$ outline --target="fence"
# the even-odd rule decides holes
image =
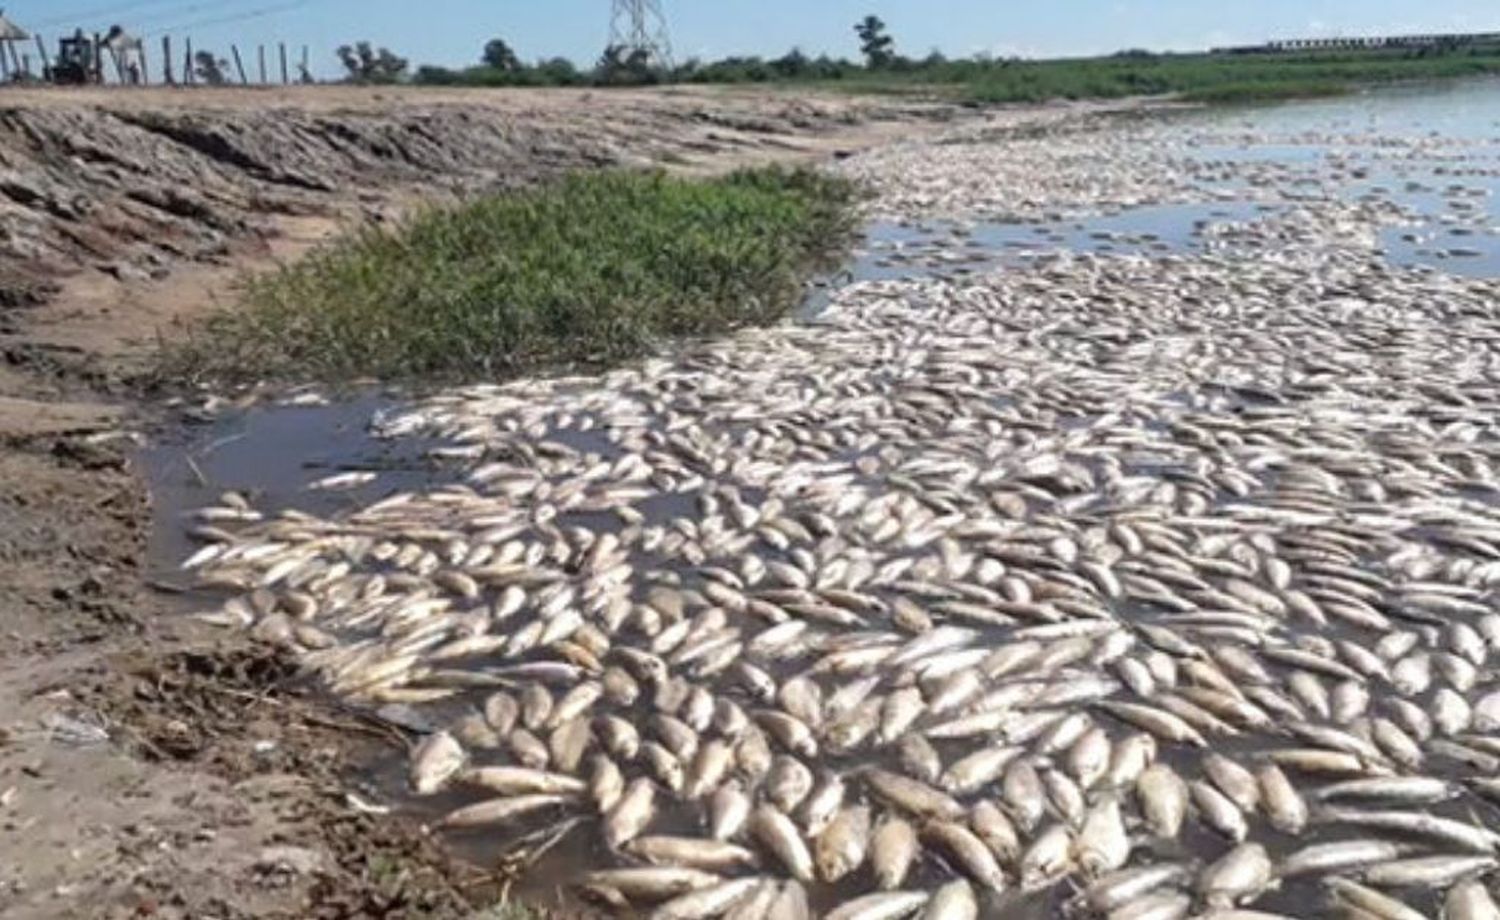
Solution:
[[[161,35],[159,57],[144,41],[119,33],[85,35],[80,31],[59,40],[54,53],[49,53],[47,41],[41,34],[32,34],[40,62],[34,69],[30,52],[18,53],[16,46],[25,42],[0,37],[0,83],[42,82],[93,85],[283,85],[312,82],[309,46],[300,46],[300,56],[294,63],[286,42],[254,45],[256,68],[248,72],[238,43],[229,45],[230,59],[201,48],[195,51],[192,37],[184,37],[179,45],[170,35]]]

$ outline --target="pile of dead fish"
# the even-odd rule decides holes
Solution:
[[[1221,916],[1496,917],[1488,885],[1500,857],[1500,474],[1500,285],[1388,267],[1372,254],[1377,211],[1312,207],[1271,218],[1253,251],[1158,257],[1060,257],[985,276],[853,284],[815,324],[755,331],[602,376],[455,389],[375,421],[382,438],[435,438],[434,458],[461,472],[451,486],[391,494],[339,517],[261,513],[236,494],[198,513],[192,571],[233,598],[207,616],[293,648],[331,691],[356,702],[415,705],[446,726],[416,747],[409,772],[413,792],[453,798],[440,826],[496,844],[565,824],[592,843],[575,887],[594,902],[669,918],[1080,916],[1171,919],[1209,911]],[[322,481],[324,489],[370,485],[359,475]]]

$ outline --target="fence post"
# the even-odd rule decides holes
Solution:
[[[126,76],[122,56],[118,50],[111,45],[105,45],[109,52],[115,70],[118,83],[122,85],[126,84]]]
[[[173,60],[171,48],[171,40],[169,35],[162,35],[163,63],[163,80],[166,85],[171,85],[175,84],[173,68]]]
[[[239,50],[235,44],[231,44],[232,54],[240,80],[242,85],[248,85],[248,80],[243,65],[242,59]]]
[[[279,58],[281,78],[282,85],[290,84],[288,67],[287,48],[285,42],[279,42]]]
[[[196,81],[196,76],[195,63],[192,40],[190,36],[185,39],[184,76],[184,83],[187,85],[195,85]]]
[[[268,80],[265,46],[261,44],[257,47],[258,53],[259,84],[263,85],[267,84]]]

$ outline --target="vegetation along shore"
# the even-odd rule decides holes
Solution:
[[[465,203],[427,210],[392,228],[370,227],[278,271],[249,280],[242,305],[209,318],[189,340],[164,355],[163,379],[339,378],[351,375],[472,379],[559,365],[597,365],[637,356],[662,337],[702,335],[780,318],[796,305],[808,276],[841,252],[854,233],[854,185],[812,170],[768,167],[700,181],[652,173],[611,172],[578,174],[538,189],[485,196]]]
[[[919,58],[905,56],[884,22],[871,15],[855,25],[863,59],[812,57],[795,48],[781,57],[733,56],[713,61],[690,60],[668,67],[612,47],[589,69],[555,56],[527,64],[503,38],[488,42],[478,65],[462,69],[422,66],[409,79],[423,85],[506,86],[608,86],[688,83],[707,84],[774,84],[834,87],[862,93],[932,93],[977,104],[1178,94],[1190,101],[1216,103],[1341,94],[1359,86],[1393,82],[1460,78],[1500,72],[1500,44],[1485,43],[1306,48],[1227,49],[1213,52],[1173,53],[1127,50],[1105,56],[1030,60],[981,55],[952,59],[936,51]],[[406,60],[372,51],[349,58],[351,78],[376,82],[408,79]],[[379,66],[381,61],[395,61],[397,68]]]

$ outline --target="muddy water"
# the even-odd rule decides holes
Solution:
[[[1500,247],[1494,203],[1500,155],[1478,139],[1500,133],[1492,124],[1471,135],[1455,130],[1438,138],[1476,143],[1392,152],[1353,140],[1327,142],[1327,136],[1382,129],[1397,115],[1421,135],[1421,119],[1409,111],[1424,105],[1423,96],[1404,90],[1393,95],[1215,116],[1211,129],[1257,140],[1196,145],[1180,155],[1197,163],[1206,202],[1157,204],[1084,219],[1012,223],[874,224],[848,269],[827,283],[914,277],[962,277],[970,272],[1013,269],[1058,253],[1122,253],[1146,256],[1193,252],[1238,244],[1232,227],[1275,217],[1300,201],[1333,196],[1390,203],[1406,211],[1405,225],[1389,227],[1380,234],[1383,254],[1395,263],[1484,276],[1500,276]],[[400,407],[400,400],[370,393],[327,406],[261,408],[227,414],[212,424],[182,432],[145,452],[157,512],[153,559],[158,575],[169,580],[193,545],[184,534],[183,513],[227,490],[243,491],[268,512],[294,508],[332,517],[395,492],[453,482],[456,471],[425,456],[437,444],[408,438],[385,442],[370,435],[368,422],[375,413]],[[594,819],[586,818],[526,876],[520,895],[551,902],[582,867],[606,863]],[[432,817],[472,799],[449,793],[420,803],[405,800],[400,763],[379,768],[370,779],[386,800],[399,801],[417,818]],[[987,917],[1054,917],[1069,892],[1062,886],[1037,897],[1011,895],[987,906]],[[1303,913],[1318,893],[1315,880],[1287,886],[1256,902],[1259,909]],[[1163,858],[1193,859],[1195,853],[1222,853],[1223,842],[1192,822]],[[1436,101],[1432,130],[1447,130],[1454,119],[1484,122],[1485,114],[1453,115],[1484,103],[1461,92]],[[481,864],[494,865],[507,838],[492,833],[455,835],[455,846]],[[334,472],[380,470],[377,482],[349,492],[309,492],[307,485]],[[1280,197],[1245,186],[1232,164],[1271,164]],[[858,882],[815,890],[820,909],[858,892]],[[1468,797],[1432,809],[1459,818],[1471,809],[1494,810],[1476,798]],[[655,832],[689,831],[692,819],[683,807],[654,827]],[[935,884],[953,874],[925,860],[915,884]],[[1292,848],[1294,840],[1268,831],[1256,835],[1277,854]],[[798,316],[815,321],[826,298],[815,289]],[[1295,841],[1297,845],[1348,836],[1315,828]],[[824,764],[840,771],[863,764],[864,758],[830,758]],[[1433,774],[1461,778],[1463,767],[1444,762]],[[651,509],[667,518],[684,512],[682,506]],[[937,745],[944,755],[957,754],[959,746]],[[578,449],[608,451],[601,445],[577,444]],[[1231,164],[1217,177],[1214,164]],[[1168,752],[1169,763],[1185,755]],[[1296,143],[1311,133],[1317,141]]]
[[[197,548],[184,521],[192,510],[212,503],[226,491],[240,492],[271,513],[293,508],[317,514],[331,514],[370,503],[396,491],[433,486],[454,478],[444,467],[428,458],[426,452],[440,443],[419,438],[384,441],[371,436],[368,425],[375,414],[395,404],[395,399],[375,392],[352,394],[324,406],[275,405],[225,411],[211,422],[180,427],[160,437],[139,455],[152,497],[153,526],[149,560],[151,577],[171,584],[180,575],[180,562]],[[333,474],[354,471],[379,471],[380,477],[365,487],[337,491],[309,490],[308,485]]]

